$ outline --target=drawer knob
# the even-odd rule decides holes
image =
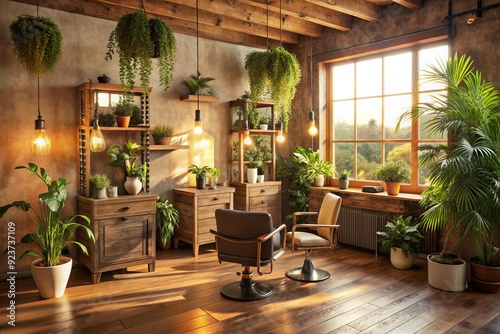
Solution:
[[[218,197],[214,197],[213,199],[214,201],[218,201],[220,199]]]
[[[261,189],[260,192],[263,193],[267,190],[264,189]]]
[[[128,220],[128,217],[122,217],[121,219],[124,221]]]
[[[263,200],[262,201],[261,203],[263,204],[267,204],[267,201]]]
[[[129,210],[130,208],[130,206],[126,205],[128,206],[123,207],[123,211]]]

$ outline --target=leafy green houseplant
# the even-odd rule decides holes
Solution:
[[[115,114],[111,113],[99,113],[99,124],[102,126],[108,127],[112,127],[114,124],[116,120],[116,118]]]
[[[61,47],[63,37],[59,28],[53,21],[48,18],[42,17],[36,17],[29,15],[21,15],[9,27],[10,33],[10,37],[15,55],[30,77],[52,73],[61,56]]]
[[[387,194],[392,195],[398,195],[400,188],[400,182],[410,182],[410,169],[406,162],[399,159],[400,160],[389,161],[377,167],[377,168],[374,172],[374,176],[384,182],[386,182],[386,188]]]
[[[432,134],[441,135],[448,135],[448,144],[420,146],[420,163],[430,167],[429,179],[430,185],[423,191],[421,203],[426,209],[421,218],[422,224],[425,228],[432,230],[448,230],[441,255],[445,254],[449,238],[455,234],[459,243],[472,238],[475,243],[475,250],[480,264],[493,267],[498,265],[498,254],[493,246],[493,235],[500,230],[500,202],[497,197],[500,192],[500,137],[498,129],[500,128],[500,92],[490,83],[485,81],[481,73],[473,69],[470,56],[456,56],[429,68],[423,79],[443,85],[446,89],[444,93],[434,94],[432,102],[421,104],[414,110],[402,116],[407,118],[431,116],[423,125],[425,130]],[[474,271],[472,277],[474,281]]]
[[[17,166],[16,169],[24,169],[42,181],[47,187],[47,192],[38,195],[38,211],[28,203],[24,201],[15,201],[10,204],[0,207],[0,218],[2,218],[9,209],[13,208],[25,214],[28,219],[35,224],[35,230],[25,235],[20,242],[27,244],[34,243],[39,247],[40,251],[28,250],[22,254],[20,259],[27,255],[39,258],[32,263],[32,273],[42,298],[50,298],[59,297],[63,295],[71,270],[71,258],[63,259],[62,254],[63,249],[69,244],[76,244],[86,254],[88,249],[79,242],[71,239],[78,228],[84,229],[91,241],[95,241],[92,231],[84,224],[78,223],[77,218],[90,225],[90,219],[83,215],[70,215],[62,218],[62,214],[66,201],[69,182],[63,178],[53,180],[44,168],[40,168],[34,163],[29,163],[28,166]],[[67,268],[66,274],[62,279],[61,286],[58,287],[57,276],[46,279],[41,278],[38,270],[39,266],[56,268],[61,265]],[[10,247],[4,251],[10,253]]]
[[[152,71],[152,57],[158,58],[157,64],[160,76],[160,82],[164,87],[164,91],[166,92],[171,82],[175,60],[176,44],[175,36],[169,27],[161,20],[156,18],[148,19],[143,6],[133,13],[125,14],[119,21],[116,27],[111,33],[108,40],[108,50],[105,59],[110,61],[116,51],[120,57],[119,63],[121,84],[125,92],[131,91],[135,83],[135,76],[139,73],[141,85],[145,94],[149,93],[148,88]]]
[[[172,204],[167,201],[165,194],[156,202],[156,223],[158,234],[160,238],[161,244],[162,247],[166,247],[167,244],[171,239],[174,233],[175,228],[178,227],[179,220],[180,218],[179,213]]]
[[[351,172],[345,169],[339,173],[339,188],[342,189],[347,189],[349,185],[349,177],[351,173]]]
[[[209,166],[198,166],[195,164],[190,164],[188,168],[188,172],[196,175],[196,188],[199,189],[205,189],[206,185],[206,178],[209,173],[210,173],[211,169]]]
[[[209,174],[210,178],[210,188],[212,189],[216,189],[217,187],[218,179],[220,175],[221,171],[220,168],[214,167],[212,168],[211,168],[208,174]]]
[[[314,151],[310,148],[305,149],[299,146],[298,146],[293,154],[295,159],[297,159],[298,162],[306,167],[306,175],[310,181],[315,181],[315,186],[322,186],[324,181],[324,177],[331,177],[335,175],[335,168],[333,164],[325,160],[320,159],[319,151]]]
[[[152,136],[156,145],[169,145],[174,131],[173,127],[165,124],[158,124],[152,128]]]
[[[269,95],[271,100],[275,103],[275,110],[278,121],[283,123],[284,131],[288,131],[288,123],[292,110],[291,105],[296,92],[296,87],[300,81],[301,75],[301,71],[299,63],[295,55],[290,53],[280,46],[266,51],[253,51],[248,54],[245,59],[245,68],[249,76],[250,92],[250,99],[255,102],[261,100],[265,95]]]
[[[124,168],[125,175],[129,177],[136,177],[140,179],[140,180],[144,180],[146,173],[146,165],[138,163],[140,158],[138,153],[141,149],[141,146],[134,141],[128,140],[123,147],[118,144],[114,144],[110,146],[107,152],[108,157],[110,162],[110,166],[115,167]]]
[[[140,109],[134,102],[132,96],[126,94],[126,95],[120,97],[118,102],[114,104],[113,108],[113,112],[116,117],[117,123],[119,127],[128,127],[128,125],[133,123],[138,124],[142,121],[142,114]],[[134,117],[134,122],[132,122],[132,117]]]
[[[90,179],[90,188],[94,198],[106,198],[107,196],[107,189],[110,185],[110,181],[108,177],[104,174],[94,174]]]
[[[216,79],[209,77],[202,77],[199,71],[197,74],[198,75],[192,74],[189,77],[182,81],[182,84],[187,88],[190,95],[211,96],[216,96],[216,90],[211,86],[210,82]]]

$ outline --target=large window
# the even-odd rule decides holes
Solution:
[[[396,125],[402,114],[410,110],[419,103],[430,101],[432,95],[444,89],[435,84],[421,81],[421,74],[428,69],[429,64],[436,64],[438,60],[446,60],[448,56],[448,45],[444,42],[414,46],[393,51],[331,63],[328,68],[329,74],[329,111],[331,127],[329,152],[337,171],[345,169],[352,171],[351,178],[368,183],[375,180],[373,173],[378,165],[390,160],[403,159],[412,167],[412,178],[410,184],[405,185],[406,191],[418,192],[427,182],[427,170],[418,166],[418,145],[445,142],[445,137],[430,137],[422,128],[422,119],[418,122],[404,121],[396,132]]]

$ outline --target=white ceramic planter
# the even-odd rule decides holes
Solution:
[[[349,180],[340,180],[338,181],[339,183],[339,188],[342,189],[347,189],[349,186]]]
[[[314,186],[319,187],[323,187],[324,183],[324,176],[321,175],[315,178],[314,179]]]
[[[139,178],[135,177],[128,177],[127,175],[124,185],[124,187],[128,194],[132,195],[136,195],[137,194],[141,191],[142,187],[142,183]]]
[[[56,298],[63,296],[69,279],[72,267],[72,259],[68,257],[61,257],[61,265],[46,267],[36,265],[41,262],[41,258],[32,262],[31,269],[32,275],[41,297],[45,299]]]
[[[391,263],[395,268],[400,269],[408,269],[412,267],[414,265],[415,261],[415,254],[409,254],[406,257],[401,248],[392,247],[390,251],[390,257]]]
[[[427,258],[428,268],[428,283],[433,287],[441,290],[455,292],[459,292],[465,290],[467,286],[466,283],[466,261],[461,259],[462,264],[455,265],[443,264],[432,261],[428,258],[433,254],[429,254]]]
[[[258,175],[257,178],[257,182],[259,183],[263,183],[264,181],[265,175]]]
[[[258,176],[257,172],[257,168],[247,168],[247,182],[250,183],[256,183],[257,181],[257,176]]]

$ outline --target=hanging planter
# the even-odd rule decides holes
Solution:
[[[270,100],[275,103],[275,111],[278,120],[282,122],[286,132],[288,129],[288,123],[292,110],[292,102],[296,92],[296,87],[300,81],[301,75],[301,68],[295,55],[290,53],[282,47],[278,46],[267,51],[252,51],[246,56],[245,63],[245,68],[249,76],[250,90],[250,98],[254,101],[261,100],[263,96],[269,95]]]
[[[52,20],[44,17],[36,17],[29,15],[23,15],[18,17],[16,21],[12,22],[9,28],[10,32],[10,37],[15,55],[30,77],[42,76],[51,73],[54,69],[61,56],[61,46],[63,37],[59,28]]]
[[[136,74],[140,75],[140,84],[146,94],[148,94],[148,88],[152,71],[152,58],[157,58],[157,65],[159,72],[160,80],[160,84],[164,86],[165,94],[172,80],[173,69],[175,61],[176,43],[175,36],[169,27],[161,20],[156,18],[148,19],[142,1],[139,10],[133,13],[125,14],[119,21],[116,27],[111,33],[108,40],[108,50],[105,59],[110,61],[116,50],[120,56],[119,65],[120,82],[125,92],[129,91],[134,87]]]

